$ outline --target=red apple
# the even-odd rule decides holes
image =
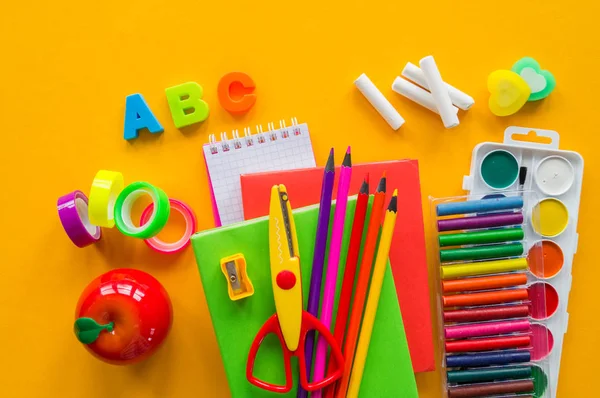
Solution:
[[[159,347],[166,337],[172,324],[172,305],[166,290],[154,277],[142,271],[131,269],[116,269],[99,276],[87,286],[80,297],[76,311],[75,334],[91,353],[100,359],[112,364],[128,364],[141,361],[148,357]]]

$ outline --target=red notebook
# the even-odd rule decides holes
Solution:
[[[394,189],[398,187],[398,215],[390,255],[390,260],[399,301],[405,326],[414,372],[422,372],[435,370],[426,256],[418,164],[417,160],[405,160],[353,165],[350,195],[357,194],[365,174],[370,173],[370,194],[374,193],[380,178],[385,170],[387,177],[387,203],[390,199]],[[275,172],[269,172],[240,175],[245,220],[268,215],[269,210],[270,188],[276,184],[285,184],[292,201],[293,207],[298,208],[319,203],[323,173],[323,167]],[[333,198],[337,193],[338,166],[336,173]]]

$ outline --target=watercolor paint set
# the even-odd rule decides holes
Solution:
[[[553,336],[553,348],[550,354],[551,372],[555,392],[557,387],[564,334],[567,330],[569,316],[567,311],[569,295],[572,283],[573,258],[577,250],[578,240],[577,227],[584,166],[583,158],[576,152],[559,149],[559,134],[555,131],[516,127],[510,127],[505,130],[503,144],[486,142],[478,145],[473,150],[469,176],[463,178],[463,188],[471,194],[493,194],[500,195],[511,190],[530,190],[536,193],[539,199],[535,207],[536,211],[526,215],[536,234],[532,238],[542,246],[528,251],[528,258],[543,256],[543,272],[537,272],[537,276],[545,283],[547,302],[553,304],[545,322]]]
[[[537,217],[539,197],[534,191],[505,191],[501,197],[495,193],[432,200],[432,217],[436,233],[435,256],[438,269],[438,323],[440,330],[443,376],[443,395],[448,398],[496,396],[509,397],[552,397],[550,353],[554,339],[545,322],[556,308],[544,280],[537,276],[545,274],[543,256],[531,256],[527,253],[541,250],[542,246],[535,238],[536,234],[529,215]]]

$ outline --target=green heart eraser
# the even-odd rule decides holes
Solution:
[[[529,97],[528,101],[536,101],[546,98],[554,89],[556,85],[555,79],[551,72],[541,69],[539,63],[534,59],[530,57],[524,57],[515,63],[511,69],[514,72],[521,76],[527,83],[531,89],[531,93]]]

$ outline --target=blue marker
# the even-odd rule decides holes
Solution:
[[[530,351],[526,350],[507,350],[507,351],[492,353],[465,354],[453,355],[448,355],[446,358],[446,365],[448,368],[461,367],[471,367],[497,365],[503,365],[513,363],[529,362],[531,359]]]
[[[437,205],[436,211],[438,216],[442,216],[462,214],[477,213],[515,209],[519,209],[523,207],[523,197],[519,196],[512,196],[510,197],[492,198],[488,199],[474,200],[460,202],[444,203]]]

